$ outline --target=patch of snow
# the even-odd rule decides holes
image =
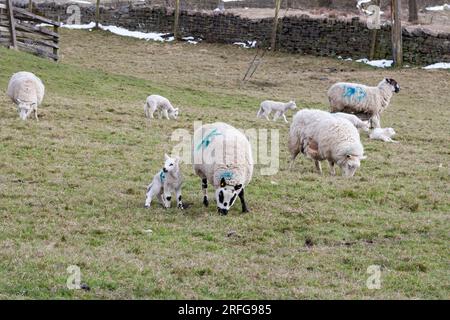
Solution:
[[[91,5],[92,3],[87,1],[77,0],[72,0],[68,2],[73,3],[87,4]]]
[[[61,28],[73,29],[78,30],[87,29],[91,29],[95,27],[95,22],[92,22],[88,24],[62,24]]]
[[[439,11],[450,10],[450,4],[444,4],[440,6],[428,7],[425,9],[428,11]]]
[[[364,63],[370,65],[374,67],[383,68],[388,68],[392,66],[393,62],[393,60],[384,60],[386,59],[380,60],[375,60],[371,61],[366,58],[362,59],[356,60],[356,62]]]
[[[446,63],[442,62],[440,63],[436,63],[425,67],[422,69],[428,69],[426,70],[435,69],[450,69],[450,63]]]
[[[165,41],[169,42],[174,40],[173,35],[172,37],[164,38],[164,33],[156,33],[154,32],[146,33],[138,31],[131,31],[121,27],[113,26],[104,26],[100,24],[99,25],[100,30],[108,31],[114,34],[121,36],[131,37],[139,39],[156,41],[165,42]],[[74,24],[63,24],[62,26],[63,28],[80,30],[87,29],[93,29],[96,23],[92,22],[91,23],[78,25]]]
[[[232,44],[237,45],[238,45],[242,47],[243,48],[252,48],[256,47],[257,41],[248,41],[244,42],[235,42]]]

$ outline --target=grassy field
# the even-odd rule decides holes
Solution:
[[[381,70],[354,63],[331,59],[279,53],[268,56],[251,81],[242,85],[240,81],[255,51],[231,46],[204,44],[161,44],[117,37],[103,32],[62,31],[62,61],[57,64],[28,55],[0,48],[0,262],[0,298],[153,299],[181,298],[278,299],[345,298],[383,299],[448,299],[450,295],[449,234],[450,86],[450,73],[446,71],[427,71],[416,68],[397,70]],[[246,191],[250,214],[241,214],[238,203],[226,217],[218,216],[213,204],[208,210],[201,206],[201,183],[189,165],[183,165],[185,180],[183,198],[193,205],[185,212],[153,206],[149,211],[143,208],[146,184],[162,165],[164,152],[170,153],[173,145],[169,137],[176,128],[192,129],[195,120],[206,122],[225,121],[240,128],[272,128],[280,130],[280,170],[275,176],[261,176],[258,169]],[[400,144],[388,144],[362,137],[368,159],[352,179],[316,175],[311,162],[301,157],[297,162],[294,173],[287,171],[287,126],[280,121],[276,124],[254,119],[261,99],[296,99],[299,106],[327,109],[326,90],[335,81],[356,81],[376,85],[385,75],[396,79],[403,88],[383,115],[382,125],[395,127]],[[21,70],[32,71],[44,80],[47,90],[39,121],[21,121],[5,93],[10,74]],[[146,95],[157,92],[171,99],[183,111],[178,121],[145,121],[142,108]],[[66,286],[69,265],[80,266],[83,280],[92,290],[69,290]],[[381,289],[369,290],[366,286],[369,265],[381,266]]]

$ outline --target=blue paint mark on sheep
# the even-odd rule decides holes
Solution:
[[[216,130],[218,129],[214,129],[207,135],[206,135],[198,145],[196,149],[198,151],[203,148],[207,148],[210,144],[214,136],[222,135],[221,133]]]
[[[355,99],[359,102],[360,102],[366,98],[367,94],[363,88],[359,87],[343,86],[344,92],[343,97],[349,100]]]
[[[160,176],[160,181],[163,182],[164,182],[165,178],[166,178],[165,174],[162,169],[160,172],[159,178]]]
[[[226,171],[222,173],[221,172],[220,179],[224,178],[226,180],[230,180],[232,179],[234,175],[233,176],[233,172],[229,171]]]

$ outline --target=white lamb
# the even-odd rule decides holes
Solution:
[[[394,129],[392,128],[376,128],[370,132],[369,137],[371,139],[377,140],[381,140],[385,142],[390,142],[397,143],[399,142],[392,139],[392,138],[396,133]]]
[[[331,174],[335,176],[335,170],[334,165],[336,164],[342,169],[344,176],[353,176],[356,171],[360,166],[360,161],[365,158],[363,154],[363,149],[358,131],[352,123],[345,119],[333,116],[327,112],[317,110],[303,109],[296,114],[290,127],[289,140],[289,148],[291,155],[291,167],[297,155],[301,152],[310,158],[314,160],[318,172],[322,174],[320,161],[327,160],[330,166]]]
[[[44,97],[45,91],[44,85],[40,79],[32,73],[23,71],[14,74],[10,79],[7,90],[7,94],[16,105],[19,115],[22,120],[26,120],[34,110],[35,119],[38,120],[37,110],[39,105],[41,104]]]
[[[159,95],[150,95],[146,100],[144,107],[145,116],[148,118],[154,118],[154,111],[158,110],[160,120],[164,116],[168,121],[171,117],[173,119],[177,119],[179,112],[179,108],[174,108],[168,99]]]
[[[342,112],[355,114],[362,118],[367,118],[371,123],[371,127],[380,128],[380,118],[381,114],[388,106],[392,97],[394,92],[397,93],[400,91],[400,87],[397,82],[393,79],[386,78],[381,81],[377,87],[370,87],[365,85],[354,83],[336,83],[329,89],[328,94],[331,110],[331,112]]]
[[[179,166],[179,157],[172,158],[165,154],[165,163],[163,167],[153,178],[152,183],[148,186],[146,195],[145,208],[149,208],[151,204],[152,199],[156,196],[158,200],[162,203],[165,208],[169,208],[171,204],[171,194],[175,192],[177,203],[177,207],[184,210],[182,199],[181,190],[183,179]]]
[[[331,113],[331,115],[342,118],[346,119],[352,123],[357,129],[360,129],[364,131],[365,132],[369,132],[369,124],[367,121],[363,121],[356,116],[352,114],[351,114],[339,112],[335,113]]]
[[[275,113],[273,119],[273,121],[277,121],[277,120],[281,115],[286,123],[288,123],[285,114],[287,110],[293,110],[297,108],[295,101],[291,101],[286,103],[273,101],[269,100],[265,100],[267,101],[264,101],[260,104],[260,108],[257,114],[257,118],[262,118],[263,116],[269,121],[270,121],[269,117],[268,117],[273,110]]]
[[[242,212],[249,212],[244,197],[244,188],[248,185],[251,180],[253,172],[253,162],[251,145],[245,135],[235,128],[225,123],[217,122],[216,123],[203,125],[195,131],[192,149],[194,168],[195,173],[202,179],[203,203],[206,207],[209,204],[207,192],[208,182],[214,186],[216,200],[218,211],[221,215],[226,215],[234,203],[238,195],[242,205]]]

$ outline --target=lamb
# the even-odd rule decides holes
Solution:
[[[151,95],[147,97],[144,107],[145,116],[148,118],[154,118],[153,114],[157,109],[159,112],[159,118],[161,119],[163,115],[168,121],[171,117],[173,119],[177,119],[179,112],[179,108],[174,108],[168,99],[159,95]]]
[[[380,118],[381,114],[388,106],[392,97],[394,92],[397,93],[400,91],[400,86],[394,79],[386,78],[379,83],[377,87],[371,87],[355,83],[336,83],[328,90],[328,97],[330,104],[331,112],[338,112],[340,111],[355,114],[361,117],[367,117],[370,121],[371,127],[380,128]]]
[[[330,113],[334,116],[339,117],[346,119],[352,123],[357,129],[360,129],[368,133],[369,131],[369,125],[367,121],[363,121],[356,116],[352,114],[338,112],[336,113]]]
[[[330,166],[331,174],[335,176],[335,163],[339,166],[345,176],[353,176],[356,171],[360,166],[360,161],[365,158],[363,148],[358,131],[350,121],[339,117],[333,116],[327,112],[311,109],[303,109],[296,114],[291,125],[290,129],[288,145],[291,156],[291,169],[297,155],[301,152],[314,161],[316,168],[321,175],[322,171],[320,161],[327,160]]]
[[[242,205],[242,212],[249,212],[244,195],[244,189],[251,182],[253,171],[253,164],[252,149],[250,143],[244,134],[232,126],[221,122],[217,122],[212,124],[206,124],[195,130],[192,148],[192,152],[194,167],[194,172],[202,179],[203,203],[206,208],[209,204],[207,192],[208,182],[214,186],[218,212],[222,215],[227,215],[238,195]]]
[[[295,101],[291,101],[286,103],[278,102],[269,100],[265,100],[267,101],[263,101],[260,105],[260,108],[257,114],[257,118],[262,118],[263,116],[269,121],[270,121],[268,116],[269,116],[272,111],[275,111],[274,118],[273,116],[273,121],[277,121],[277,120],[281,115],[286,123],[288,123],[285,114],[287,110],[293,110],[297,108]]]
[[[392,139],[392,138],[396,133],[394,129],[392,128],[376,128],[369,134],[369,138],[372,139],[377,140],[381,140],[385,142],[390,142],[397,143],[399,142]]]
[[[170,208],[171,204],[171,194],[175,191],[177,203],[177,207],[180,209],[184,209],[182,201],[181,189],[183,181],[183,178],[179,166],[179,157],[172,158],[165,154],[165,163],[162,169],[154,176],[152,181],[147,188],[145,208],[149,208],[152,200],[155,195],[165,208]]]
[[[26,120],[34,110],[35,119],[38,120],[37,108],[42,102],[45,92],[45,88],[43,83],[37,76],[32,73],[24,71],[14,73],[9,82],[7,90],[7,94],[16,105],[19,115],[22,120]]]

